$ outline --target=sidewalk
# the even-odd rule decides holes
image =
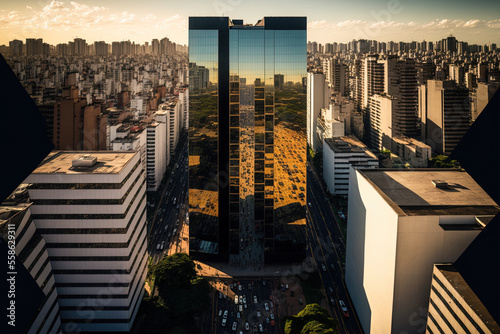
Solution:
[[[304,271],[304,266],[300,264],[298,265],[269,265],[257,270],[250,268],[241,269],[241,268],[231,266],[225,263],[206,263],[195,261],[196,265],[200,265],[201,269],[197,268],[198,274],[204,277],[222,278],[245,277],[255,277],[278,278],[291,275],[297,275]]]

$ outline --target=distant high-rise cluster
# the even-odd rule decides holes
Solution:
[[[308,94],[308,143],[313,150],[321,151],[327,128],[334,122],[344,123],[345,134],[353,133],[373,150],[389,150],[393,152],[415,152],[417,158],[419,148],[427,146],[433,153],[449,155],[500,85],[500,54],[495,44],[479,45],[458,41],[453,35],[435,42],[381,42],[373,40],[354,40],[348,43],[328,43],[323,46],[315,42],[308,42],[309,70],[308,87],[314,87]],[[329,121],[321,110],[329,109],[329,105],[354,106],[341,120],[339,114]],[[330,89],[325,101],[321,100],[326,88]],[[426,163],[420,162],[418,166],[423,167]],[[415,163],[419,159],[410,158]],[[404,157],[404,163],[409,163]]]
[[[151,43],[138,44],[129,40],[125,41],[113,41],[111,44],[104,41],[96,41],[93,43],[88,43],[85,39],[79,38],[75,38],[67,43],[59,43],[54,46],[43,42],[43,38],[27,38],[25,42],[18,40],[10,41],[5,53],[14,56],[46,56],[50,55],[67,56],[88,56],[93,55],[103,57],[111,54],[116,56],[129,55],[143,55],[147,54],[164,55],[173,55],[176,53],[183,53],[187,54],[189,48],[185,45],[181,45],[171,41],[166,36],[160,40],[154,38]]]

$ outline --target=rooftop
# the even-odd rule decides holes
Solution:
[[[325,138],[325,141],[332,150],[337,153],[359,153],[364,152],[373,159],[378,159],[363,143],[353,136],[345,136],[343,137]]]
[[[359,171],[395,209],[406,215],[494,215],[499,212],[500,208],[490,197],[472,178],[469,174],[459,169],[400,169],[396,170],[390,169],[364,169]],[[447,188],[436,188],[432,180],[442,180],[447,182]]]
[[[392,138],[396,143],[410,145],[417,147],[430,149],[430,146],[420,141],[413,138],[405,137],[394,137]]]
[[[455,289],[455,290],[481,319],[492,333],[500,333],[500,326],[493,318],[481,301],[463,278],[459,271],[452,265],[448,264],[436,264],[436,267],[441,273]]]
[[[33,172],[33,174],[51,174],[55,173],[72,174],[87,174],[91,173],[96,174],[118,174],[125,167],[137,152],[102,151],[93,152],[87,151],[52,151],[47,157]],[[73,167],[72,164],[73,160],[79,159],[82,155],[90,155],[97,158],[97,163],[90,167]]]

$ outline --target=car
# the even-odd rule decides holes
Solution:
[[[262,334],[263,330],[263,325],[261,324],[259,324],[259,330]]]
[[[233,322],[232,329],[234,331],[236,331],[237,325],[237,323],[235,322]]]
[[[223,317],[221,325],[224,326],[226,325],[227,320],[228,319],[224,318]]]
[[[228,310],[225,310],[223,316],[224,319],[227,319],[228,315]]]
[[[330,264],[331,269],[335,272],[336,270],[334,264]]]
[[[270,308],[273,308],[274,306],[273,302],[270,302]]]
[[[270,320],[267,316],[266,318],[266,323],[269,323],[270,321]]]
[[[264,304],[264,306],[266,311],[269,311],[269,306],[267,302]]]
[[[332,287],[328,287],[329,292],[333,295],[334,291]]]
[[[245,330],[249,330],[249,324],[247,321],[245,324]]]
[[[222,292],[219,291],[219,299],[220,299],[224,298],[222,296]]]
[[[263,287],[264,286],[266,285],[266,281],[264,280],[262,283]]]
[[[242,299],[244,304],[246,304],[246,296],[244,295],[243,294]]]
[[[238,310],[239,308],[239,312],[243,312],[243,305],[240,304]]]
[[[161,247],[160,247],[162,251],[164,248],[165,241],[163,241],[162,240]]]
[[[240,312],[237,312],[237,318],[239,319],[241,317]]]
[[[257,310],[257,317],[261,317],[261,313],[260,310]]]
[[[160,244],[159,242],[156,249],[159,250],[160,248]]]
[[[235,295],[235,299],[234,300],[235,304],[238,304],[238,295]]]
[[[335,303],[335,301],[333,297],[330,297],[330,301],[332,304],[333,306]]]
[[[219,310],[218,314],[219,318],[222,314],[222,310]]]
[[[242,291],[242,285],[238,285],[238,290],[241,291]]]
[[[275,321],[273,320],[271,320],[270,323],[271,326],[275,326]]]
[[[231,290],[233,287],[233,283],[231,283],[230,286]]]
[[[299,300],[299,305],[303,305],[303,301],[300,297]]]
[[[247,309],[248,308],[248,304],[243,304],[244,308]]]
[[[327,270],[326,266],[324,265],[326,264],[321,264],[322,268],[322,269],[325,273]]]
[[[343,313],[344,317],[349,317],[349,314],[347,308],[345,304],[342,300],[339,300],[339,305]]]
[[[311,206],[313,205],[309,202],[308,205]]]
[[[275,319],[275,317],[273,313],[270,313],[270,319],[273,320]]]
[[[242,304],[243,304],[243,295],[240,295],[239,298],[239,303]]]
[[[254,296],[253,299],[255,304],[257,304],[258,303],[257,296]]]

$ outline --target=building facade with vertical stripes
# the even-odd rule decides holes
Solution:
[[[63,332],[128,332],[132,326],[144,292],[143,288],[147,271],[146,198],[146,174],[138,152],[87,152],[53,151],[24,182],[30,184],[28,191],[32,201],[31,212],[38,233],[44,239],[55,279]]]

